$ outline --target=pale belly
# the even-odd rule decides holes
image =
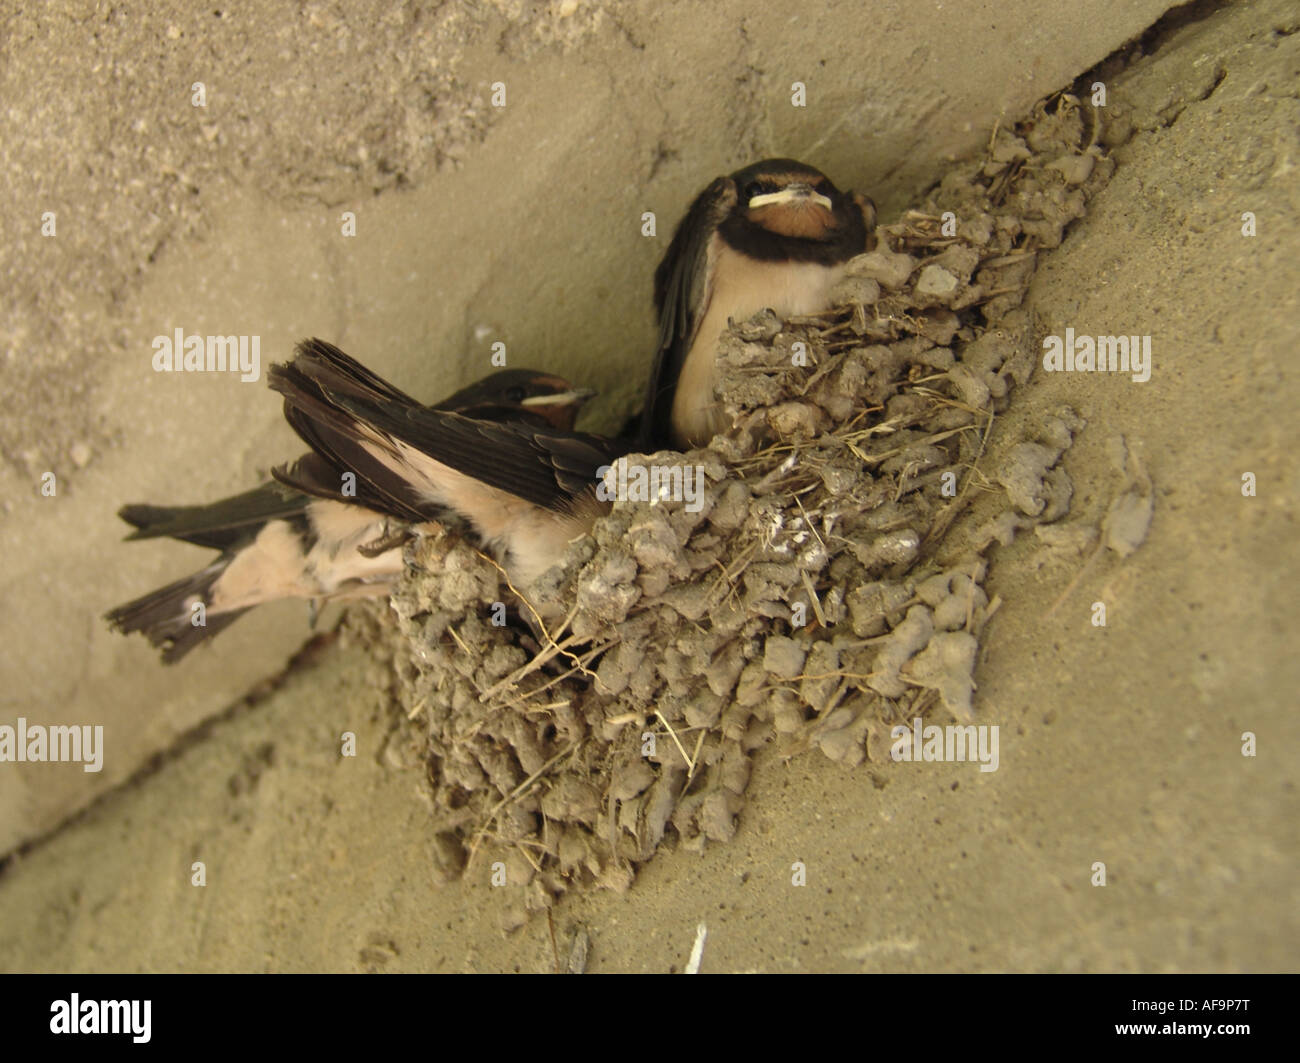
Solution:
[[[372,558],[359,553],[356,547],[382,537],[388,526],[381,515],[362,508],[322,500],[311,503],[311,517],[318,539],[307,555],[297,534],[285,521],[270,521],[254,542],[239,552],[213,586],[210,607],[215,613],[239,609],[282,598],[351,597],[381,593],[403,572],[403,554],[400,546]]]
[[[715,283],[707,309],[678,378],[672,409],[673,438],[679,447],[706,446],[715,434],[728,426],[713,399],[717,343],[730,318],[739,322],[768,307],[781,317],[814,313],[827,308],[830,290],[844,274],[844,265],[831,266],[809,263],[762,263],[740,256],[722,244],[714,266]]]

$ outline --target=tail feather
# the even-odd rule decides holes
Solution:
[[[395,403],[402,406],[420,406],[416,400],[376,374],[332,344],[317,338],[312,338],[300,342],[296,348],[296,354],[318,360],[320,364],[328,365],[331,369],[328,381],[321,381],[331,389],[374,400]],[[459,396],[452,396],[448,401],[455,401]]]
[[[437,519],[445,510],[421,498],[414,486],[364,446],[364,418],[340,406],[342,389],[327,389],[314,371],[308,376],[297,360],[289,365],[273,365],[268,375],[268,385],[285,396],[285,417],[315,454],[290,466],[273,469],[273,475],[281,482],[303,491],[338,498],[340,471],[354,472],[358,497],[345,499],[414,523]],[[419,409],[418,403],[401,408]],[[333,380],[338,375],[325,373]]]
[[[565,511],[595,480],[599,468],[613,456],[627,450],[624,444],[583,433],[551,432],[516,420],[499,423],[468,418],[455,412],[376,399],[375,389],[361,390],[353,386],[347,364],[338,364],[336,347],[309,341],[300,345],[291,364],[272,366],[268,379],[270,386],[285,395],[286,418],[308,445],[336,470],[348,470],[385,498],[398,503],[378,508],[407,520],[411,509],[426,520],[430,506],[440,509],[419,486],[423,474],[412,467],[404,449],[408,447],[480,483],[552,510]],[[285,480],[305,489],[304,481]]]
[[[105,617],[112,626],[124,634],[142,632],[153,646],[162,650],[162,660],[169,664],[178,661],[199,643],[219,633],[248,609],[242,609],[216,614],[205,614],[203,626],[192,624],[192,605],[198,600],[208,606],[212,586],[225,570],[229,559],[224,557],[203,570],[167,585],[112,610]]]
[[[391,497],[392,476],[375,483],[363,477],[345,494],[339,471],[353,468],[347,459],[363,457],[352,422],[342,413],[314,420],[297,407],[329,412],[334,393],[362,403],[417,409],[420,404],[330,344],[310,339],[299,347],[328,368],[319,381],[285,368],[278,389],[296,394],[296,407],[286,401],[286,417],[315,451],[286,469],[275,470],[276,481],[209,505],[187,506],[125,505],[118,514],[135,528],[128,540],[167,537],[222,551],[222,556],[202,570],[117,607],[105,615],[111,626],[125,634],[140,632],[161,652],[164,663],[175,663],[195,646],[220,632],[251,607],[210,612],[214,587],[234,558],[272,521],[286,521],[302,535],[311,530],[310,506],[313,498],[330,498],[346,504],[392,514],[417,522],[441,515],[421,502],[409,489]],[[201,601],[207,610],[203,626],[192,624],[192,606]],[[474,386],[462,394],[481,399],[482,387]],[[461,392],[447,401],[460,401]]]
[[[130,504],[119,509],[119,516],[137,529],[127,536],[128,540],[168,537],[217,550],[230,550],[254,538],[269,520],[302,521],[309,501],[306,495],[275,482],[270,482],[238,495],[205,505],[177,506],[159,506],[148,504]]]

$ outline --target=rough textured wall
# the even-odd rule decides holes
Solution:
[[[591,971],[663,971],[682,967],[700,919],[708,920],[704,971],[892,970],[1195,971],[1292,970],[1296,953],[1297,743],[1296,579],[1297,315],[1297,73],[1300,50],[1295,4],[1280,0],[1210,11],[1154,42],[1150,58],[1104,68],[1134,134],[1115,149],[1116,175],[1058,250],[1044,257],[1026,304],[1047,331],[1149,331],[1156,342],[1153,379],[1140,385],[1106,375],[1034,374],[1020,403],[993,427],[989,447],[1005,446],[1043,413],[1068,402],[1090,421],[1065,459],[1080,520],[1101,518],[1117,482],[1107,451],[1118,434],[1143,458],[1157,489],[1149,540],[1128,560],[1082,564],[1027,533],[994,553],[988,588],[1003,599],[977,666],[976,713],[1003,726],[1002,767],[987,776],[971,764],[830,766],[816,751],[784,761],[771,750],[759,757],[736,839],[700,853],[666,853],[648,864],[631,894],[574,894],[554,915],[559,948],[585,935]],[[12,970],[553,970],[559,962],[545,918],[503,940],[497,927],[515,892],[475,880],[436,887],[431,819],[416,795],[418,765],[401,771],[382,694],[384,673],[357,651],[324,653],[267,699],[224,717],[140,784],[122,789],[0,875],[0,967]],[[107,589],[96,598],[112,600],[191,563],[188,555]],[[342,729],[358,730],[366,755],[340,761],[336,742]],[[208,862],[209,888],[187,885],[188,860]],[[808,861],[808,887],[792,896],[791,860]],[[258,638],[232,630],[242,649],[224,660],[234,668]],[[1258,757],[1241,756],[1242,731],[1258,733]],[[1106,629],[1088,621],[1094,600],[1110,607]],[[1089,884],[1096,859],[1110,869],[1106,889]],[[142,681],[154,666],[142,648],[132,660]],[[1257,214],[1258,235],[1242,237],[1242,212]],[[1240,475],[1257,473],[1257,496],[1242,496]]]
[[[109,749],[103,772],[12,764],[0,772],[0,853],[44,830],[280,665],[306,634],[305,609],[287,604],[259,611],[177,669],[160,669],[144,642],[111,636],[99,618],[106,608],[199,566],[204,555],[181,545],[122,546],[115,511],[124,501],[196,502],[240,490],[297,450],[263,381],[152,372],[152,339],[173,333],[260,335],[263,367],[308,333],[337,341],[412,392],[431,399],[483,373],[491,342],[506,342],[512,364],[550,366],[603,391],[593,424],[611,426],[634,404],[649,331],[649,277],[679,211],[708,179],[754,157],[786,153],[819,164],[841,184],[870,190],[887,219],[951,157],[969,152],[985,137],[991,116],[1019,113],[1155,21],[1163,0],[1098,0],[1045,12],[1028,0],[931,8],[902,3],[834,2],[795,12],[740,3],[560,3],[349,5],[48,4],[0,15],[0,164],[7,190],[0,207],[0,337],[7,394],[0,429],[0,549],[5,557],[0,619],[3,718],[50,723],[103,722]],[[642,211],[658,212],[659,236],[640,236]],[[342,211],[356,213],[357,236],[341,236]],[[791,106],[792,82],[807,85],[807,107]],[[57,495],[38,494],[43,473],[55,473]],[[506,85],[506,107],[491,106],[492,84]],[[45,212],[54,213],[55,236],[40,235]],[[206,106],[192,105],[200,81]]]

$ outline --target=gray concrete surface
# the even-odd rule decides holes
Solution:
[[[173,670],[160,668],[142,639],[112,636],[99,618],[107,608],[202,566],[206,553],[180,545],[121,545],[116,510],[123,502],[195,503],[243,490],[298,449],[264,383],[265,366],[312,333],[336,342],[430,401],[485,372],[491,342],[505,341],[511,365],[546,365],[603,391],[592,425],[611,427],[635,404],[650,325],[649,276],[690,196],[715,175],[762,155],[792,154],[820,164],[841,183],[869,189],[887,213],[985,134],[990,116],[1018,112],[1148,26],[1167,5],[1160,0],[1092,0],[1044,14],[1029,0],[937,8],[841,1],[792,12],[740,3],[583,3],[402,6],[379,3],[238,6],[164,2],[138,7],[59,2],[0,14],[0,167],[8,191],[0,205],[0,335],[8,391],[0,427],[0,675],[0,720],[105,725],[105,769],[19,765],[0,767],[0,854],[48,829],[280,665],[307,634],[306,609],[294,603],[261,610]],[[154,373],[151,340],[180,326],[188,333],[261,336],[263,380]],[[642,211],[658,212],[658,238],[640,236]],[[58,495],[42,498],[37,487],[45,471],[56,474]],[[792,82],[807,84],[807,107],[790,106]],[[357,214],[357,236],[341,236],[342,211]],[[494,83],[506,85],[506,107],[490,106]],[[44,213],[55,213],[55,236],[40,235]],[[196,82],[205,85],[206,107],[192,105]]]
[[[1287,3],[1237,5],[1166,35],[1155,55],[1110,81],[1115,118],[1133,124],[1115,177],[1059,251],[1044,257],[1030,297],[1044,331],[1151,333],[1157,367],[1146,385],[1106,375],[1039,374],[994,431],[992,448],[1020,438],[1025,423],[1067,401],[1090,421],[1066,459],[1079,518],[1099,519],[1119,485],[1107,457],[1108,441],[1123,434],[1156,482],[1156,514],[1148,542],[1125,563],[1108,557],[1083,573],[1072,595],[1046,615],[1081,567],[1022,540],[997,553],[989,583],[1007,602],[990,626],[977,677],[976,713],[1002,728],[1001,769],[987,776],[970,765],[879,765],[841,770],[817,754],[759,761],[734,843],[655,857],[628,894],[567,897],[554,914],[561,948],[579,927],[592,936],[591,970],[680,970],[701,919],[710,927],[704,970],[1294,970],[1298,948],[1296,717],[1297,550],[1297,268],[1297,16]],[[545,919],[504,938],[496,928],[507,899],[480,876],[454,886],[435,886],[428,822],[415,773],[386,763],[377,667],[353,649],[329,649],[265,701],[218,723],[143,782],[118,792],[7,868],[0,880],[0,969],[28,970],[550,970],[555,962]],[[92,573],[106,546],[47,576],[45,605],[25,578],[5,587],[7,648],[28,658],[9,690],[14,706],[149,716],[161,742],[183,724],[165,682],[195,691],[194,714],[220,702],[208,666],[232,684],[260,639],[255,623],[191,673],[155,671],[143,647],[116,648],[79,605],[91,585],[111,600],[177,570],[150,556],[112,588]],[[120,412],[120,442],[82,473],[84,518],[111,535],[107,516],[128,479],[129,414]],[[359,298],[343,338],[415,388],[419,366]],[[696,182],[684,157],[637,181],[651,208],[670,212]],[[76,618],[92,653],[81,671],[39,641],[43,616]],[[60,524],[31,506],[25,533],[47,532],[43,551],[15,531],[17,503],[2,532],[50,562]],[[522,252],[514,259],[540,305],[552,273]],[[243,483],[195,444],[193,461],[211,461],[204,491]],[[995,63],[982,23],[961,40],[962,52]],[[942,124],[929,147],[934,169],[962,132]],[[627,36],[604,27],[581,50],[622,49]],[[336,736],[355,729],[363,755],[340,762]],[[845,165],[847,181],[869,188],[887,172]],[[547,42],[520,63],[561,62]],[[193,860],[208,864],[208,886],[189,885]],[[808,864],[809,885],[790,886],[792,861]],[[9,810],[16,776],[3,769],[0,798]],[[1092,602],[1108,604],[1108,627],[1091,626]],[[434,187],[375,199],[413,204]],[[1258,474],[1258,496],[1241,496],[1244,471]],[[1257,215],[1258,236],[1241,236],[1242,212]],[[972,123],[972,141],[999,110],[992,105]],[[1257,735],[1258,756],[1240,755],[1244,731]],[[1096,861],[1107,865],[1107,886],[1090,885]],[[43,674],[53,693],[20,693]],[[19,590],[37,612],[12,616]],[[472,154],[490,154],[496,127]]]

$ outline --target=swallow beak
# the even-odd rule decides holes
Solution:
[[[789,184],[778,192],[762,194],[751,198],[748,202],[748,208],[752,210],[767,206],[780,204],[801,206],[808,203],[822,207],[829,212],[833,210],[833,206],[829,198],[814,191],[810,185],[799,182]]]
[[[521,400],[520,405],[528,407],[543,406],[547,407],[572,405],[578,407],[597,394],[593,389],[572,389],[567,391],[551,394],[531,396]]]

